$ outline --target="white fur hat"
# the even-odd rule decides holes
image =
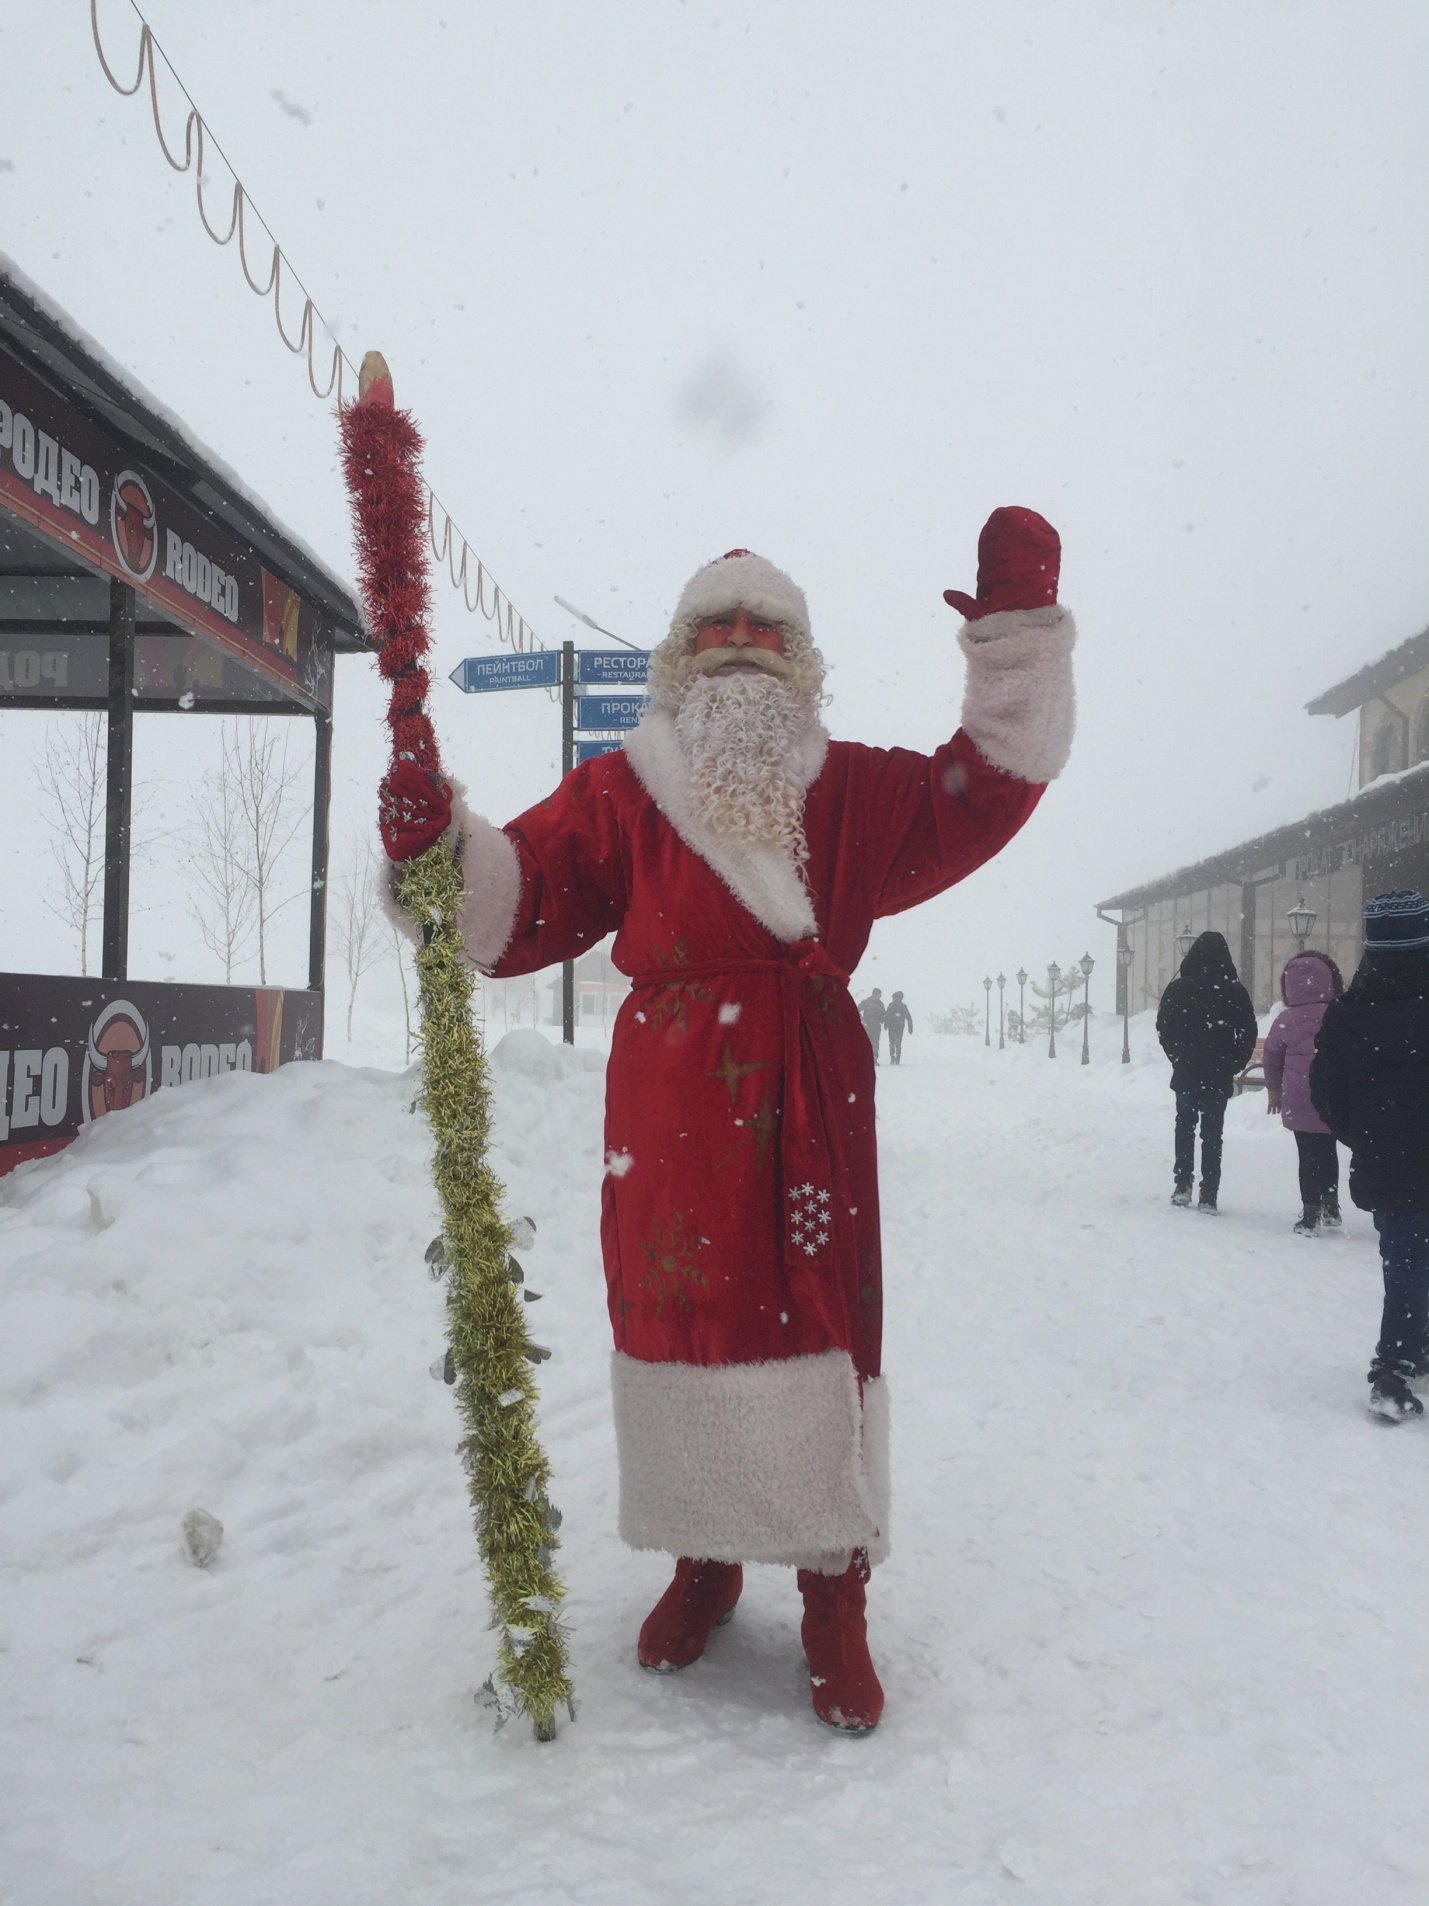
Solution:
[[[749,550],[735,549],[698,570],[683,589],[672,619],[670,636],[691,639],[701,623],[739,608],[778,624],[788,636],[802,637],[805,644],[812,641],[808,607],[804,593],[784,571]]]

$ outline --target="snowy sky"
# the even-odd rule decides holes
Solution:
[[[351,355],[380,345],[429,437],[428,474],[479,551],[547,642],[584,633],[552,601],[558,593],[636,643],[659,639],[682,581],[704,560],[737,543],[765,552],[805,585],[830,671],[835,735],[930,748],[954,726],[963,676],[942,588],[972,584],[978,527],[996,504],[1031,504],[1063,533],[1063,598],[1079,615],[1079,734],[1071,766],[1023,837],[972,882],[877,932],[859,980],[903,986],[916,1007],[972,998],[984,973],[1092,950],[1110,999],[1112,937],[1091,912],[1103,895],[1345,795],[1351,771],[1349,724],[1304,716],[1303,701],[1429,620],[1424,378],[1427,13],[1411,0],[979,5],[457,5],[148,0],[147,17]],[[0,0],[0,244],[345,574],[351,567],[332,425],[236,267],[198,228],[191,184],[163,164],[144,103],[117,98],[97,69],[84,0]],[[444,683],[437,709],[450,760],[494,819],[545,793],[558,768],[559,716],[541,694],[462,698]],[[7,818],[0,965],[45,959],[33,889],[38,821],[22,763],[42,718],[0,722]],[[337,840],[365,818],[383,755],[375,691],[354,659],[339,676]],[[201,722],[141,721],[140,765],[170,778],[209,744]],[[438,613],[440,673],[491,641],[450,595]],[[116,69],[132,75],[136,26],[125,0],[102,0],[100,18]],[[136,931],[136,972],[175,978],[152,951],[178,940],[153,920]]]

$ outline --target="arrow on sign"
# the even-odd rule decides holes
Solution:
[[[450,679],[466,693],[534,687],[555,687],[560,685],[560,652],[552,650],[498,656],[465,658],[452,672]]]

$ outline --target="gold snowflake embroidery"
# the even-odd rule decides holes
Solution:
[[[640,1245],[649,1266],[640,1288],[653,1294],[656,1317],[663,1317],[667,1301],[688,1315],[693,1309],[692,1290],[707,1286],[707,1277],[696,1261],[696,1255],[705,1241],[686,1230],[685,1213],[676,1212],[668,1228],[657,1223],[651,1240]]]

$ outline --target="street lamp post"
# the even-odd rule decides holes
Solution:
[[[1176,946],[1179,959],[1183,962],[1196,943],[1198,936],[1189,926],[1183,926],[1176,936]]]
[[[1060,966],[1054,962],[1049,964],[1047,971],[1049,980],[1049,1045],[1048,1056],[1051,1060],[1056,1058],[1055,1035],[1055,1012],[1057,987],[1061,974]]]
[[[1094,965],[1093,957],[1088,952],[1083,955],[1079,963],[1084,980],[1083,1044],[1081,1058],[1081,1062],[1084,1066],[1089,1063],[1089,987],[1090,975]]]
[[[996,979],[999,992],[999,1051],[1003,1050],[1005,1046],[1004,1030],[1005,1026],[1004,1003],[1004,989],[1006,982],[1004,974],[1000,972]]]
[[[1299,952],[1304,953],[1306,940],[1313,930],[1317,916],[1315,910],[1307,907],[1302,894],[1298,899],[1296,906],[1288,911],[1286,917],[1292,936],[1296,938]]]
[[[983,984],[985,989],[985,1046],[990,1048],[990,995],[993,981],[990,977],[985,977]]]
[[[1129,1064],[1131,1058],[1129,1044],[1129,1001],[1131,981],[1131,970],[1135,956],[1125,932],[1125,926],[1118,928],[1119,936],[1116,957],[1122,978],[1123,1024],[1123,1043],[1122,1064]]]
[[[1028,975],[1025,969],[1019,967],[1016,977],[1019,987],[1019,1020],[1018,1043],[1025,1043],[1025,987]]]

